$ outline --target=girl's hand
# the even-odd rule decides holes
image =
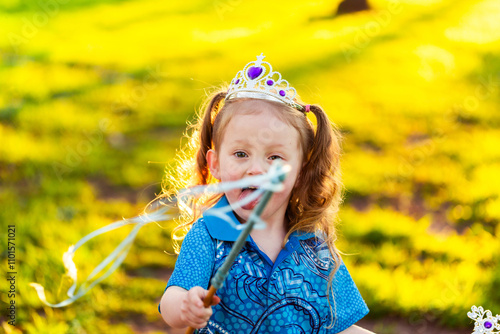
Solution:
[[[197,286],[190,289],[184,297],[181,302],[180,309],[180,314],[181,320],[189,326],[193,328],[202,328],[206,326],[208,321],[211,316],[213,312],[212,308],[210,307],[205,308],[203,299],[204,299],[208,292],[209,291],[204,289],[201,287]],[[220,298],[214,295],[211,306],[216,305],[220,302]]]

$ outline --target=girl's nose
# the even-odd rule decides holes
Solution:
[[[257,175],[265,173],[267,168],[266,164],[258,159],[253,159],[250,163],[250,165],[248,169],[247,170],[247,174],[250,175]]]

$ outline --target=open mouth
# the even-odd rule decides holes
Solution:
[[[240,201],[244,200],[247,196],[251,195],[254,191],[258,190],[258,187],[254,186],[250,186],[248,187],[242,188],[242,191],[238,199]],[[259,197],[246,204],[241,206],[243,209],[247,210],[251,210],[256,206],[260,199],[260,195]]]

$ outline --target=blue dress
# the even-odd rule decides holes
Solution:
[[[293,232],[274,263],[260,250],[250,235],[231,268],[222,288],[215,293],[222,299],[220,303],[213,307],[213,313],[206,328],[198,329],[199,333],[339,333],[354,324],[370,311],[362,298],[345,265],[341,264],[334,278],[332,286],[335,298],[330,298],[331,310],[328,301],[327,285],[329,274],[334,265],[327,247],[321,238],[312,233]],[[211,214],[212,210],[229,205],[225,196],[216,205],[204,213],[202,218],[195,222],[183,241],[180,253],[173,272],[166,287],[178,286],[188,290],[195,286],[200,286],[208,290],[211,278],[223,263],[240,232],[223,220]],[[239,224],[232,210],[229,215],[235,224]],[[331,309],[334,314],[332,322]]]

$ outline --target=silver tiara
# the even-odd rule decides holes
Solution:
[[[500,315],[492,316],[492,312],[489,310],[484,311],[483,306],[477,307],[474,305],[471,309],[472,312],[467,313],[468,317],[475,321],[474,332],[471,334],[499,334],[500,326]]]
[[[273,71],[271,64],[262,60],[266,57],[262,53],[255,61],[249,62],[242,70],[238,72],[232,81],[227,91],[226,100],[237,98],[252,98],[270,100],[284,103],[297,109],[302,111],[305,109],[294,100],[297,95],[295,88],[289,86],[288,81],[284,80],[279,72]]]

